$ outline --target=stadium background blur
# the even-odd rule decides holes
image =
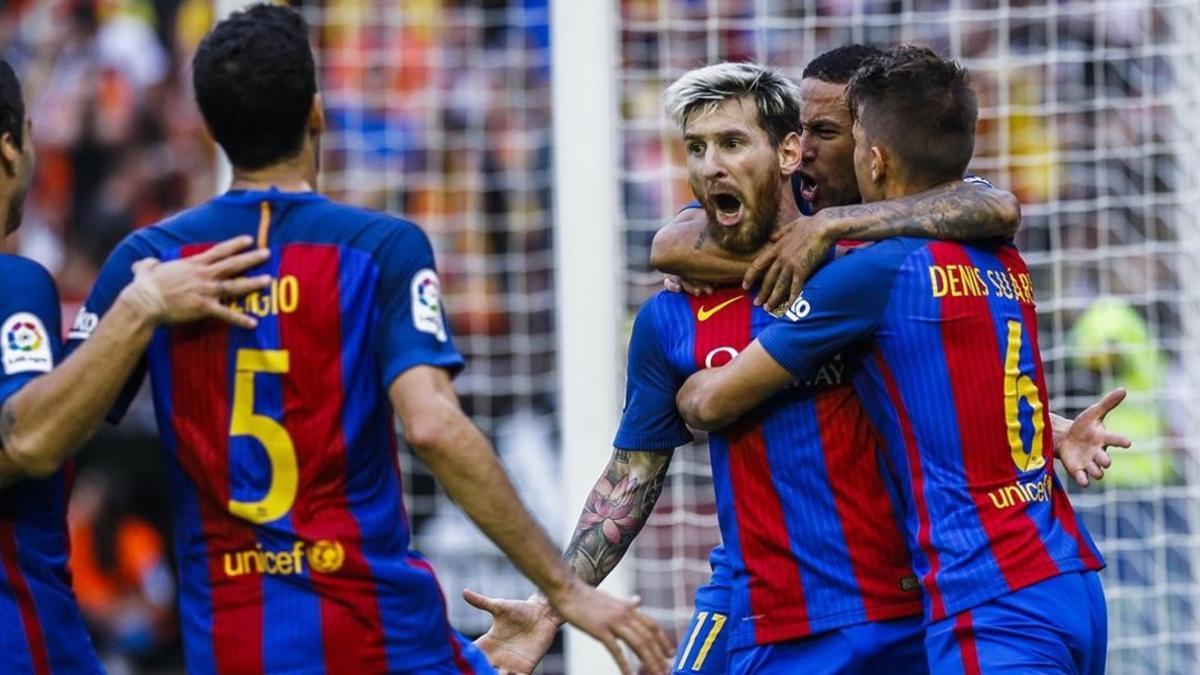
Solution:
[[[1109,386],[1127,386],[1131,399],[1109,424],[1134,438],[1141,454],[1117,457],[1118,469],[1103,489],[1073,496],[1107,557],[1111,673],[1200,672],[1198,444],[1200,179],[1195,163],[1200,143],[1200,1],[1177,0],[612,0],[618,70],[613,74],[619,167],[596,175],[618,180],[624,306],[631,312],[660,285],[647,263],[650,237],[689,198],[678,135],[661,114],[661,89],[688,68],[721,59],[757,59],[796,76],[813,55],[844,42],[919,41],[960,59],[970,68],[982,103],[973,171],[1018,194],[1025,214],[1018,240],[1036,277],[1043,349],[1054,410],[1072,415]],[[437,252],[452,328],[470,366],[456,383],[468,412],[494,441],[532,508],[556,535],[572,524],[578,511],[561,507],[555,285],[555,249],[549,0],[309,0],[294,3],[310,21],[330,130],[324,138],[321,189],[336,199],[403,214],[425,227]],[[40,162],[22,229],[8,246],[47,265],[58,281],[67,326],[106,255],[125,234],[214,194],[219,163],[191,97],[188,62],[217,11],[212,0],[9,0],[0,6],[0,51],[24,80]],[[165,488],[147,399],[137,410],[120,428],[106,429],[81,457],[72,525],[79,593],[113,672],[178,671]],[[706,452],[701,445],[678,454],[659,508],[628,560],[634,589],[676,635],[687,620],[693,588],[707,577],[706,553],[717,540]],[[456,625],[467,632],[486,629],[486,618],[455,597],[464,584],[494,595],[523,597],[530,589],[443,497],[406,452],[402,460],[418,547],[437,563]],[[541,670],[562,672],[557,655]]]

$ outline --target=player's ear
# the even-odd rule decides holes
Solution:
[[[781,174],[786,175],[790,175],[796,171],[800,167],[802,150],[799,134],[793,131],[788,133],[781,141],[777,148],[777,153]]]
[[[309,132],[318,135],[324,133],[327,129],[322,96],[319,92],[314,95],[308,119],[308,128]]]
[[[870,148],[871,157],[870,164],[870,173],[872,182],[877,185],[886,180],[889,168],[889,157],[886,151],[879,146],[873,145]]]
[[[0,137],[0,161],[6,174],[10,177],[15,177],[20,169],[20,160],[22,156],[22,149],[13,136],[12,132],[5,132]]]

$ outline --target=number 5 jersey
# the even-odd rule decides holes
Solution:
[[[73,345],[84,339],[131,278],[131,264],[149,255],[164,260],[190,256],[230,237],[249,233],[273,255],[251,274],[270,273],[271,286],[229,304],[259,321],[252,331],[214,321],[157,330],[145,360],[111,415],[119,419],[147,369],[151,377],[157,420],[170,474],[176,556],[180,567],[181,608],[188,672],[372,672],[418,670],[436,663],[458,663],[468,673],[462,644],[447,623],[444,600],[430,565],[409,549],[410,531],[403,504],[388,386],[405,370],[423,364],[458,371],[463,363],[447,332],[430,243],[416,225],[382,214],[339,205],[318,194],[271,191],[230,193],[128,237],[111,255],[68,337]]]

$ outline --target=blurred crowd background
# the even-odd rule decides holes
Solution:
[[[1109,387],[1126,385],[1132,396],[1110,424],[1135,438],[1140,452],[1122,456],[1106,488],[1075,496],[1111,564],[1105,578],[1112,610],[1112,673],[1194,673],[1200,664],[1196,566],[1200,515],[1196,453],[1200,180],[1194,163],[1200,130],[1200,2],[1187,0],[615,0],[619,68],[613,75],[619,101],[620,190],[629,315],[660,283],[647,264],[650,237],[689,198],[678,135],[661,113],[661,90],[685,70],[720,59],[756,59],[797,77],[810,57],[842,43],[920,42],[960,59],[971,69],[982,104],[974,171],[1021,197],[1025,219],[1018,240],[1036,276],[1044,353],[1055,411],[1072,415]],[[576,518],[559,505],[554,279],[553,254],[549,0],[299,0],[311,27],[330,130],[324,139],[321,189],[337,199],[407,215],[427,229],[437,252],[452,328],[470,366],[456,383],[467,410],[496,444],[530,504],[554,533]],[[215,15],[213,0],[8,0],[0,6],[0,54],[14,65],[25,84],[40,164],[22,229],[8,246],[43,263],[56,276],[69,326],[108,252],[128,232],[211,197],[218,188],[218,157],[191,97],[188,61]],[[73,563],[81,601],[113,671],[173,670],[178,664],[166,499],[151,417],[145,400],[125,424],[104,432],[81,457],[72,514]],[[683,629],[694,586],[706,579],[706,550],[717,541],[706,452],[699,446],[678,455],[659,511],[634,551],[636,588],[671,631]],[[417,546],[437,562],[456,625],[468,632],[486,629],[486,618],[454,597],[462,586],[518,598],[530,589],[452,507],[406,452],[403,461]]]

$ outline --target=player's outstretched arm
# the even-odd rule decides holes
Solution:
[[[142,356],[156,326],[214,317],[242,327],[254,327],[255,321],[222,305],[220,301],[265,288],[270,277],[232,278],[265,261],[270,253],[264,250],[237,254],[254,242],[249,236],[226,241],[199,255],[163,264],[149,258],[134,265],[135,278],[123,291],[89,338],[55,370],[33,380],[9,398],[0,411],[0,486],[27,477],[45,477],[54,473],[95,431]]]
[[[840,239],[877,240],[900,236],[955,240],[965,240],[1012,237],[1020,224],[1020,207],[1015,195],[980,182],[954,181],[923,192],[892,200],[827,208],[810,217],[802,216],[776,233],[775,242],[754,259],[743,278],[743,287],[748,289],[761,280],[761,287],[755,302],[771,310],[792,303],[807,280],[826,258],[831,247]]]
[[[650,262],[652,267],[667,274],[680,277],[697,286],[708,284],[731,284],[741,281],[755,255],[739,256],[725,251],[715,244],[707,234],[707,217],[703,208],[687,208],[681,211],[656,233],[652,243]]]
[[[688,378],[677,394],[676,403],[680,413],[690,427],[707,431],[718,430],[730,424],[794,380],[793,376],[768,353],[757,340],[723,367],[700,370]]]
[[[1119,405],[1127,395],[1126,389],[1119,388],[1111,391],[1072,420],[1050,413],[1055,443],[1055,453],[1068,473],[1080,487],[1089,487],[1089,478],[1102,481],[1105,469],[1110,467],[1112,462],[1106,449],[1113,446],[1127,448],[1131,446],[1131,441],[1125,436],[1108,431],[1103,424],[1105,416]]]
[[[564,557],[578,576],[590,585],[598,586],[622,558],[650,515],[661,493],[673,451],[630,451],[615,449],[612,458],[588,497]],[[549,609],[545,597],[537,594],[525,601],[490,598],[468,590],[463,595],[470,604],[492,614],[493,625],[476,643],[498,668],[531,673],[549,648],[562,621]]]
[[[666,673],[672,647],[662,629],[637,608],[637,600],[618,600],[582,582],[559,556],[555,546],[525,508],[488,441],[462,412],[446,371],[433,366],[416,366],[399,375],[390,386],[389,395],[403,424],[407,441],[456,503],[531,581],[546,595],[551,605],[564,619],[604,643],[624,673],[632,673],[618,642],[628,643],[650,673]]]

